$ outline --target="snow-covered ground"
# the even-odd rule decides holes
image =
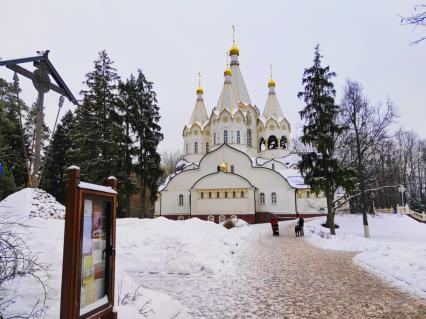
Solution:
[[[117,252],[116,297],[122,300],[126,294],[134,295],[135,290],[142,295],[134,301],[123,305],[119,302],[119,316],[123,318],[189,318],[186,308],[167,295],[138,286],[132,277],[128,275],[129,272],[170,273],[182,274],[205,273],[211,274],[219,271],[231,261],[251,230],[251,227],[227,230],[221,225],[196,219],[181,221],[173,221],[163,218],[152,219],[117,219]],[[63,206],[58,203],[48,194],[39,190],[25,189],[8,197],[0,203],[0,221],[8,218],[14,230],[22,236],[39,263],[47,269],[36,273],[45,283],[48,297],[46,314],[41,318],[54,319],[59,317],[61,276],[62,270],[64,220],[59,218],[63,216]],[[9,307],[6,313],[12,315],[28,314],[39,299],[43,288],[32,278],[28,276],[14,280],[7,285],[7,296],[16,299]]]
[[[379,214],[375,216],[369,216],[370,238],[365,238],[363,234],[362,215],[337,215],[334,222],[341,227],[336,230],[336,236],[329,235],[329,230],[321,226],[325,218],[319,218],[305,224],[305,238],[311,243],[322,248],[329,249],[361,252],[354,257],[354,261],[366,269],[375,273],[386,280],[409,292],[415,293],[426,299],[426,225],[418,222],[405,215]]]
[[[247,227],[227,230],[223,226],[210,222],[202,221],[196,218],[183,221],[175,221],[161,217],[154,219],[128,219],[118,220],[117,235],[117,255],[123,268],[127,271],[136,272],[190,274],[202,272],[211,273],[220,271],[233,257],[236,251],[240,248],[251,228]]]

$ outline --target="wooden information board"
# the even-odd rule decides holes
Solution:
[[[61,306],[60,319],[117,319],[117,314],[113,312],[114,302],[115,256],[115,249],[117,180],[113,177],[108,178],[107,186],[86,183],[80,181],[80,171],[78,167],[72,166],[68,169],[68,178],[65,225],[63,265],[61,299]]]

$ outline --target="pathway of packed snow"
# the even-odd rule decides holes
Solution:
[[[353,263],[352,259],[355,253],[319,249],[306,243],[303,238],[295,238],[291,228],[292,223],[285,222],[280,225],[282,236],[278,238],[272,238],[268,224],[251,226],[253,230],[249,235],[246,248],[236,252],[236,258],[220,272],[211,274],[201,273],[185,275],[161,273],[157,274],[134,271],[130,274],[139,283],[148,288],[165,293],[188,307],[193,318],[356,318],[419,317],[426,315],[426,304],[418,298],[405,294],[393,286],[388,285],[375,276],[367,272]]]

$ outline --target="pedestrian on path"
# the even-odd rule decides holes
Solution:
[[[273,236],[279,236],[279,232],[278,219],[277,217],[273,215],[270,219],[270,223],[272,228]]]

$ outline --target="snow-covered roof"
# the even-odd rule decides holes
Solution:
[[[84,182],[80,182],[79,185],[80,188],[86,189],[103,192],[115,194],[117,194],[117,192],[109,186],[106,186],[95,184]]]
[[[309,186],[304,183],[304,178],[300,171],[296,169],[287,169],[283,170],[276,170],[279,174],[283,176],[293,188],[301,189],[310,188]]]
[[[262,158],[260,157],[256,158],[256,165],[258,166],[262,166],[268,162],[274,160],[281,163],[287,167],[287,168],[291,168],[293,165],[298,164],[298,163],[301,159],[301,156],[298,154],[290,154],[288,155],[280,158],[268,159]]]

